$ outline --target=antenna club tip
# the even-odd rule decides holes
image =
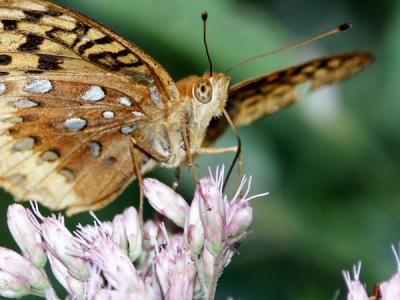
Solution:
[[[352,24],[350,23],[345,23],[341,25],[340,24],[339,29],[340,31],[344,31],[352,28]]]
[[[202,20],[205,21],[206,21],[208,17],[208,13],[205,11],[204,10],[201,14]]]

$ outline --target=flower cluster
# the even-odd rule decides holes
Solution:
[[[79,226],[73,234],[66,228],[62,216],[43,217],[34,202],[31,211],[18,204],[11,205],[8,210],[8,226],[23,255],[5,248],[0,248],[0,295],[4,297],[19,297],[30,294],[50,299],[59,299],[54,290],[44,270],[47,260],[55,277],[67,291],[68,299],[213,299],[218,279],[236,251],[239,244],[248,234],[252,219],[252,209],[249,204],[249,200],[266,194],[248,197],[250,182],[244,178],[237,192],[229,202],[222,192],[223,172],[217,171],[216,175],[200,179],[191,206],[169,187],[154,179],[144,179],[144,192],[151,205],[163,216],[168,219],[167,226],[161,221],[150,220],[141,225],[136,209],[132,207],[128,208],[121,214],[115,216],[111,222],[100,222],[93,213],[94,225]],[[242,193],[247,183],[247,189]]]
[[[397,264],[397,273],[392,276],[388,281],[380,283],[375,285],[373,295],[369,297],[364,285],[360,281],[361,264],[360,262],[355,266],[353,266],[353,279],[351,279],[351,275],[349,271],[344,271],[343,273],[345,280],[347,286],[349,291],[347,296],[347,300],[368,300],[372,299],[387,300],[395,300],[400,299],[400,247],[398,252],[393,245],[392,248]]]

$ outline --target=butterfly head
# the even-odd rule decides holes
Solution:
[[[218,108],[224,107],[227,99],[228,88],[230,80],[230,78],[226,76],[222,73],[213,73],[211,77],[208,72],[201,77],[197,78],[192,87],[192,91],[193,99],[198,102],[197,105],[201,110],[203,104],[206,107],[203,107],[209,111],[217,110],[215,114],[219,114]]]
[[[177,84],[181,92],[181,96],[185,99],[185,111],[186,117],[190,131],[196,133],[196,137],[192,136],[192,143],[197,144],[193,140],[197,138],[201,139],[210,122],[213,117],[221,115],[222,109],[226,103],[228,95],[228,89],[230,78],[221,73],[213,73],[211,77],[209,71],[200,77],[192,76],[184,79]]]
[[[217,116],[221,114],[221,108],[223,108],[228,98],[228,89],[230,78],[221,73],[213,73],[211,77],[207,71],[202,77],[198,77],[196,81],[193,83],[192,90],[193,101],[192,105],[193,109],[193,114],[198,116],[200,122],[203,121],[208,123],[212,117]]]

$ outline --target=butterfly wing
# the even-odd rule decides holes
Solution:
[[[298,100],[298,94],[296,88],[299,85],[310,81],[312,90],[319,88],[319,87],[343,80],[357,73],[372,62],[373,58],[372,54],[365,52],[352,52],[348,53],[343,53],[312,60],[303,64],[265,75],[241,82],[230,87],[226,108],[235,125],[239,127],[250,124],[262,118],[272,114],[297,102]],[[210,125],[205,141],[206,144],[211,144],[223,133],[227,126],[225,119],[214,119]]]
[[[77,13],[46,1],[24,0],[0,0],[0,185],[12,193],[17,200],[34,199],[53,209],[69,208],[71,212],[100,207],[112,200],[136,177],[130,150],[132,137],[136,142],[138,160],[142,173],[152,168],[158,160],[164,157],[153,144],[160,139],[152,132],[160,132],[159,125],[167,116],[178,94],[174,83],[166,71],[149,56],[136,46],[126,41],[105,27]],[[153,149],[150,156],[145,149]]]

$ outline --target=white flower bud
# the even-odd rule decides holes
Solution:
[[[90,266],[87,261],[79,257],[82,256],[82,251],[80,246],[68,230],[61,221],[54,218],[45,218],[41,226],[43,239],[45,243],[45,247],[52,253],[65,265],[69,273],[77,279],[81,281],[84,281],[90,277]]]
[[[225,231],[225,236],[227,240],[231,243],[239,241],[244,238],[247,234],[249,228],[252,223],[253,219],[253,214],[252,209],[248,203],[249,202],[237,202],[227,209],[233,213],[228,212],[228,215],[232,215],[226,226]]]
[[[189,211],[189,206],[185,200],[168,186],[162,183],[155,179],[150,178],[146,178],[143,183],[144,189],[144,194],[153,208],[166,217],[172,221],[178,226],[183,228],[184,226],[186,217]]]
[[[202,178],[196,190],[195,196],[198,200],[205,234],[205,245],[212,254],[217,257],[223,249],[224,245],[224,241],[225,213],[225,205],[223,196],[218,187],[211,178]]]
[[[111,236],[113,240],[125,254],[128,254],[128,241],[126,236],[124,220],[123,216],[120,213],[113,218],[112,226],[113,226],[112,234]]]
[[[196,270],[194,263],[191,259],[190,253],[183,248],[183,240],[181,235],[175,235],[169,240],[166,232],[164,232],[165,238],[167,240],[166,244],[161,246],[159,251],[156,255],[155,260],[155,265],[158,281],[159,282],[165,299],[169,300],[178,299],[192,299],[195,281]]]
[[[10,296],[19,297],[30,294],[44,297],[47,290],[51,289],[51,286],[44,271],[40,269],[35,265],[19,254],[11,250],[0,247],[0,295],[10,297]]]
[[[61,262],[54,256],[53,256],[50,251],[47,255],[49,260],[52,272],[56,278],[67,291],[76,298],[78,296],[84,296],[85,287],[84,282],[78,280],[69,274],[68,270],[62,262]]]
[[[169,287],[165,298],[168,300],[180,299],[184,299],[191,300],[193,297],[193,292],[195,283],[195,279],[196,271],[194,264],[190,257],[189,253],[183,250],[175,252],[174,258],[175,266],[170,272],[169,281]]]
[[[18,245],[22,252],[25,257],[36,265],[40,268],[44,267],[46,263],[46,257],[42,240],[40,233],[36,231],[29,217],[30,212],[21,205],[19,204],[13,204],[8,207],[7,215],[7,219],[8,227],[14,239]]]
[[[4,297],[11,298],[19,298],[30,294],[31,290],[29,284],[25,279],[6,272],[7,271],[0,270],[0,295]]]
[[[143,283],[136,271],[130,259],[115,243],[110,236],[101,232],[101,227],[99,233],[96,239],[91,240],[87,243],[83,240],[81,240],[82,245],[85,249],[84,255],[85,259],[91,262],[99,268],[103,273],[109,285],[118,290],[130,292],[143,291]],[[84,238],[85,234],[83,231],[79,233]]]
[[[201,251],[203,247],[204,243],[204,232],[203,225],[200,218],[199,202],[199,198],[195,197],[191,204],[189,214],[185,222],[184,235],[185,242],[187,246],[190,250],[192,256],[197,256]]]
[[[129,206],[123,213],[123,217],[125,229],[126,237],[128,241],[128,255],[132,261],[136,261],[140,257],[142,250],[142,240],[143,238],[140,226],[139,217],[137,212],[135,208]]]

